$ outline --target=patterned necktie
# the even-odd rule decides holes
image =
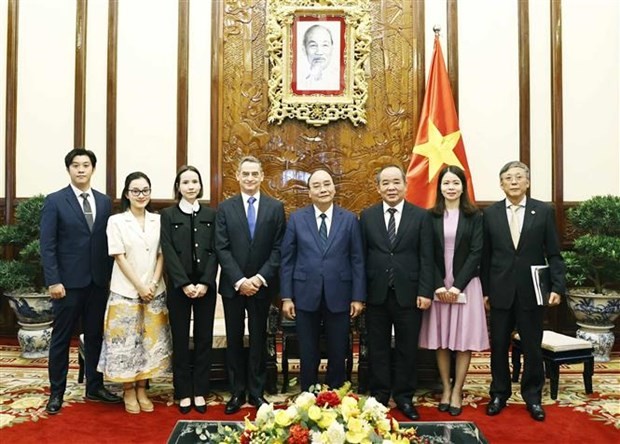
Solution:
[[[394,245],[396,238],[396,231],[395,214],[397,210],[394,208],[389,208],[388,211],[390,215],[388,223],[388,236],[391,246],[395,246]],[[388,288],[394,288],[394,270],[392,266],[388,270]]]
[[[327,245],[328,235],[327,236],[326,214],[322,213],[321,215],[320,213],[321,222],[319,230],[319,236],[321,241],[322,249],[325,250]]]
[[[248,200],[248,206],[247,215],[248,223],[250,234],[251,239],[253,239],[256,223],[256,211],[254,205],[255,200],[256,202],[256,197],[250,197]]]
[[[83,203],[82,205],[86,220],[87,223],[90,231],[92,231],[92,229],[94,221],[91,206],[88,200],[89,193],[81,193],[80,195],[83,199]]]
[[[388,235],[391,245],[393,246],[395,242],[396,238],[396,231],[395,214],[397,210],[394,208],[390,208],[387,210],[390,214],[388,224]]]
[[[521,206],[519,205],[510,205],[511,215],[509,226],[510,226],[510,231],[513,243],[515,248],[517,248],[519,242],[520,236],[520,232],[519,219],[517,213]]]

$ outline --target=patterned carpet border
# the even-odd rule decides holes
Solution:
[[[49,418],[45,410],[48,394],[47,358],[31,360],[20,358],[18,346],[0,345],[0,429],[31,421],[35,422]],[[550,400],[548,381],[543,391],[543,403],[547,405],[554,404],[588,414],[592,420],[620,429],[620,353],[614,353],[609,363],[596,363],[593,379],[594,394],[585,395],[582,376],[583,366],[579,364],[561,366],[558,401]],[[489,353],[473,353],[470,369],[464,389],[463,407],[482,409],[488,401],[488,389],[490,381]],[[77,349],[72,347],[70,355],[70,366],[63,408],[67,408],[84,402],[84,385],[77,382],[78,366]],[[170,406],[174,405],[171,380],[166,378],[152,381],[150,392],[151,398],[158,404]],[[440,395],[430,390],[420,390],[416,393],[418,405],[432,407],[437,405]],[[270,401],[282,405],[287,404],[299,391],[299,386],[292,386],[288,393],[267,396]],[[210,405],[221,404],[228,398],[227,391],[214,391],[207,400]],[[519,392],[519,383],[513,385],[513,394],[508,403],[512,404],[524,404]],[[111,384],[111,390],[120,393],[122,389],[119,385]],[[291,367],[293,377],[298,363],[292,362]]]

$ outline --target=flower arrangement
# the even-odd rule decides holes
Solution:
[[[388,414],[388,408],[371,397],[362,397],[350,392],[350,383],[346,383],[341,389],[332,391],[320,387],[317,393],[303,391],[287,409],[275,409],[271,403],[259,407],[254,424],[246,418],[244,430],[226,426],[220,427],[216,435],[212,435],[213,442],[250,444],[265,443],[300,444],[318,443],[327,444],[362,443],[389,443],[398,444],[426,442],[417,436],[414,428],[399,429],[399,423]]]

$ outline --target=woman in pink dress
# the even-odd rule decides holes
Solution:
[[[481,351],[489,348],[489,344],[482,288],[478,275],[483,242],[482,225],[482,215],[468,197],[466,177],[463,170],[455,166],[447,166],[440,171],[437,189],[437,195],[434,207],[429,210],[433,217],[434,246],[435,254],[435,294],[431,308],[423,313],[419,344],[421,348],[435,349],[437,362],[443,386],[443,392],[438,408],[441,412],[449,412],[453,417],[462,413],[462,391],[471,358],[471,351]],[[450,379],[450,365],[452,352],[456,353],[455,377],[452,385]]]

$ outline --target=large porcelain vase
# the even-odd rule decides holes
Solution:
[[[600,362],[606,362],[610,360],[610,355],[615,339],[613,331],[615,321],[620,314],[620,292],[608,291],[604,294],[593,293],[590,289],[578,288],[571,288],[568,293],[568,304],[575,316],[579,328],[576,334],[577,338],[587,340],[593,344],[593,352],[595,361]]]
[[[18,331],[18,339],[21,349],[21,353],[22,357],[31,359],[44,357],[48,356],[51,339],[53,316],[52,302],[48,294],[32,293],[6,293],[10,305],[16,315],[20,328]]]

